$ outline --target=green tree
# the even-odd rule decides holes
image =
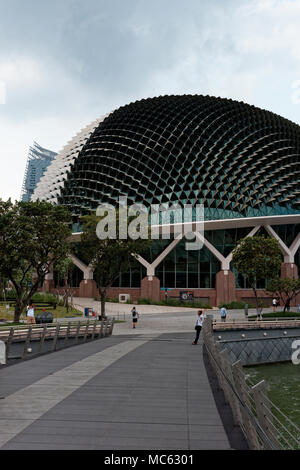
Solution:
[[[14,204],[10,201],[0,201],[0,274],[11,281],[16,291],[16,300],[14,321],[18,322],[22,313],[34,294],[45,280],[45,276],[51,271],[51,263],[56,264],[67,256],[69,249],[69,243],[67,239],[71,232],[69,225],[71,218],[66,208],[62,206],[56,206],[46,202],[15,202]]]
[[[98,217],[94,214],[82,217],[81,221],[83,225],[83,232],[81,238],[82,246],[89,260],[90,265],[94,268],[94,279],[96,282],[99,290],[101,305],[101,315],[105,318],[105,300],[109,289],[115,281],[119,278],[120,274],[128,271],[132,260],[143,254],[152,240],[139,238],[135,240],[129,238],[121,239],[119,232],[119,214],[116,210],[115,229],[115,238],[110,238],[100,239],[97,235],[97,229],[98,223],[105,217]],[[134,219],[130,217],[128,220],[128,224]]]
[[[284,306],[284,314],[287,308],[292,300],[300,293],[300,279],[282,278],[275,278],[270,280],[265,290],[276,297],[280,298]]]
[[[74,292],[72,284],[72,277],[75,266],[71,258],[63,258],[56,264],[55,269],[59,276],[59,280],[63,278],[63,296],[64,308],[65,306],[68,313],[69,311],[69,305],[70,307],[69,299],[71,299],[71,306],[73,309],[73,300]],[[57,296],[59,300],[59,291]]]
[[[233,252],[232,262],[233,266],[240,274],[244,274],[248,280],[254,292],[257,310],[259,306],[257,294],[257,282],[266,279],[271,279],[278,276],[282,261],[282,257],[280,247],[278,242],[276,239],[262,236],[255,236],[253,237],[247,237],[240,240]]]

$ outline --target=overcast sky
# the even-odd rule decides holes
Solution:
[[[144,98],[168,94],[207,94],[240,100],[274,112],[300,124],[300,0],[48,0],[0,0],[0,198],[19,199],[29,146],[36,140],[43,147],[58,151],[82,128],[98,117],[132,101]]]

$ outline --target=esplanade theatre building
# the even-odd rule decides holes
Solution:
[[[121,274],[117,283],[110,289],[109,298],[115,298],[124,293],[133,301],[139,298],[163,299],[165,295],[178,298],[188,292],[194,299],[214,306],[234,300],[250,302],[253,295],[245,278],[234,271],[231,265],[231,253],[240,238],[264,233],[279,240],[282,252],[281,276],[286,277],[297,277],[300,266],[300,126],[278,115],[241,102],[216,97],[196,95],[164,96],[141,100],[122,107],[88,125],[69,142],[55,158],[38,184],[32,199],[40,199],[67,206],[72,211],[74,239],[78,238],[77,249],[73,259],[76,266],[72,282],[79,296],[97,296],[97,286],[93,278],[93,272],[80,245],[80,216],[96,210],[99,205],[107,203],[118,207],[120,197],[126,198],[128,206],[137,203],[147,206],[189,205],[193,208],[200,204],[204,209],[204,230],[199,232],[196,224],[190,226],[197,240],[201,242],[201,249],[186,250],[186,237],[174,234],[175,219],[170,219],[170,239],[155,239],[145,256],[133,261],[129,272]],[[58,281],[55,271],[45,280],[44,289],[51,290]],[[261,282],[259,294],[261,298],[268,297]],[[191,221],[197,220],[192,208]]]

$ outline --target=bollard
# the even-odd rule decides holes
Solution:
[[[58,322],[56,326],[55,335],[53,341],[53,346],[52,351],[56,351],[56,349],[59,333],[60,327],[60,323]]]
[[[22,358],[23,360],[26,359],[28,351],[29,352],[30,352],[29,349],[31,339],[32,329],[32,325],[30,325],[28,329],[27,337],[26,338],[23,353]]]
[[[4,341],[0,341],[0,364],[5,365],[6,363],[6,346]]]
[[[71,328],[71,323],[69,320],[65,336],[64,343],[64,347],[66,347],[69,337]]]
[[[79,330],[80,332],[81,323],[82,322],[78,321],[76,332],[74,344],[78,344]]]
[[[89,326],[90,323],[89,318],[86,323],[86,325],[84,337],[83,342],[86,342],[87,341]]]
[[[94,325],[93,327],[91,340],[94,340],[96,330],[97,324],[97,320],[94,321]]]
[[[115,317],[114,316],[111,322],[110,330],[109,331],[109,335],[112,335],[114,325],[115,321]]]
[[[109,330],[109,322],[108,317],[105,322],[104,334],[105,338],[108,334]]]
[[[104,332],[104,321],[102,318],[101,322],[100,333],[100,337],[103,337],[104,335],[103,330]]]
[[[11,326],[10,331],[7,342],[6,349],[6,361],[8,358],[9,354],[11,345],[13,341],[14,333],[14,328],[12,327]]]
[[[44,345],[46,335],[47,331],[47,324],[45,324],[43,328],[43,330],[41,334],[40,343],[40,348],[39,352],[42,353]]]

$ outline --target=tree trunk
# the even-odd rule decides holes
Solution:
[[[257,316],[258,314],[259,309],[258,300],[256,286],[255,284],[253,285],[252,286],[254,292],[256,304]]]
[[[68,283],[68,279],[69,278],[65,277],[65,302],[67,313],[69,313],[69,294]]]
[[[26,306],[26,303],[22,302],[21,302],[17,299],[16,298],[16,302],[14,314],[14,322],[17,323],[19,322],[20,318],[21,315],[23,311]]]
[[[69,293],[67,289],[66,291],[65,297],[66,299],[66,308],[68,314],[69,312]]]
[[[102,291],[100,288],[100,293],[101,309],[101,315],[102,319],[105,318],[105,304],[106,294],[106,290]]]
[[[70,299],[71,309],[74,309],[74,303],[73,299],[74,293],[72,287],[70,290]]]

